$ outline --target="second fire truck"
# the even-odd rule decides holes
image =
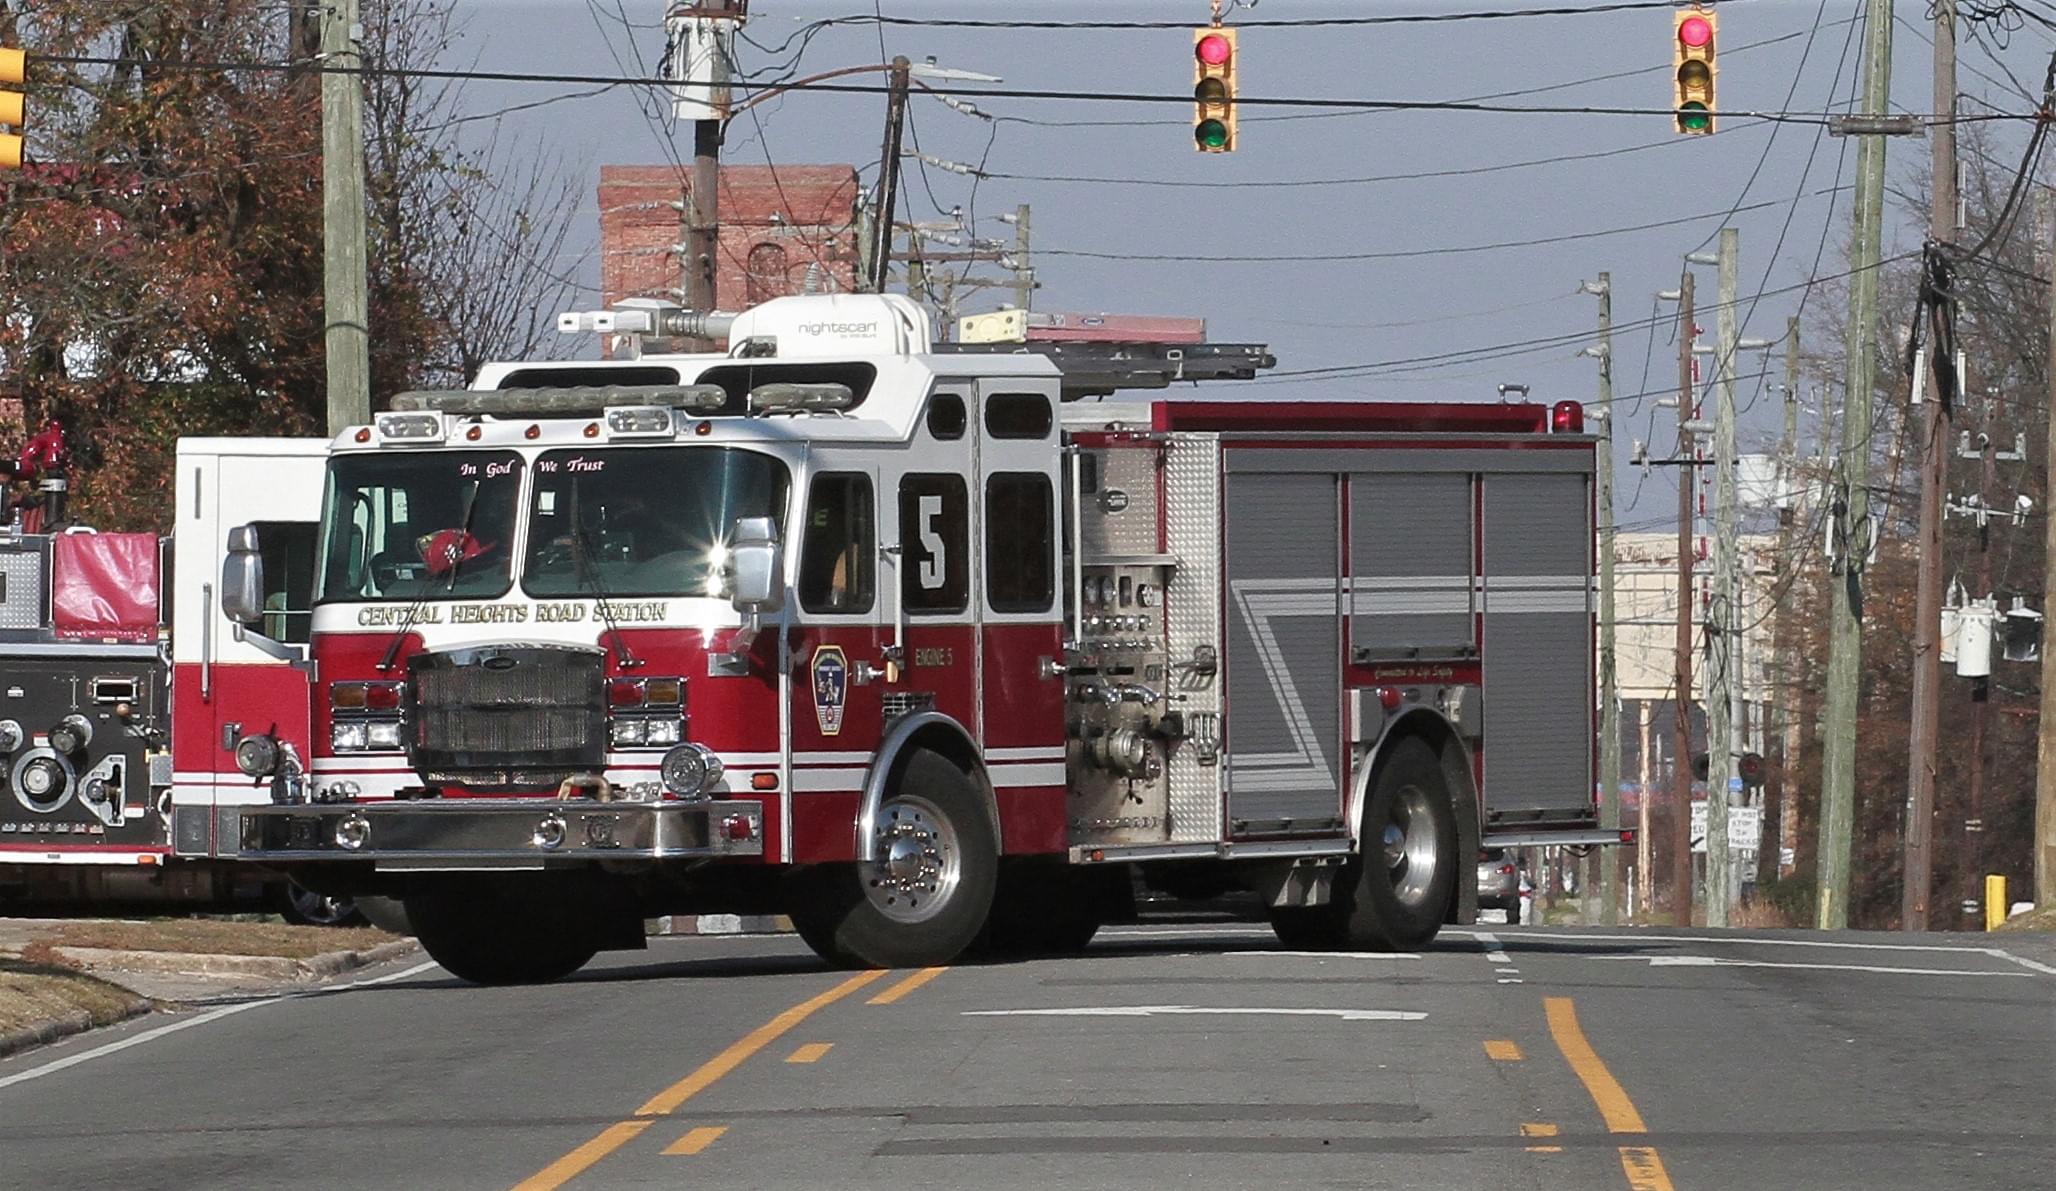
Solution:
[[[934,344],[920,307],[894,296],[783,297],[734,317],[641,306],[568,321],[623,337],[627,359],[493,366],[468,391],[413,394],[332,443],[308,644],[312,707],[288,707],[299,668],[213,673],[223,726],[207,757],[180,757],[172,823],[178,853],[275,865],[329,892],[399,895],[427,951],[456,975],[486,983],[555,979],[606,949],[641,946],[643,918],[670,912],[786,912],[814,950],[843,965],[944,963],[981,939],[1002,951],[1082,947],[1140,875],[1164,887],[1255,890],[1281,938],[1300,946],[1414,947],[1474,913],[1471,865],[1481,845],[1600,842],[1593,789],[1593,442],[1575,405],[1126,399],[1129,385],[1254,371],[1257,352]],[[302,647],[264,641],[265,533],[232,531],[220,603],[260,653],[298,659]],[[684,334],[726,338],[721,354],[654,350]]]

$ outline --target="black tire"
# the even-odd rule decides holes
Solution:
[[[413,928],[407,918],[405,906],[398,898],[375,896],[354,898],[358,912],[373,926],[387,933],[405,937],[413,934]]]
[[[591,960],[599,949],[601,931],[588,906],[544,878],[443,885],[405,898],[406,916],[416,937],[432,959],[461,980],[488,986],[548,983],[567,976]]]
[[[1434,749],[1417,737],[1396,742],[1381,760],[1364,813],[1359,853],[1338,883],[1338,901],[1346,919],[1349,945],[1368,950],[1409,950],[1432,942],[1446,916],[1458,870],[1454,808],[1447,781]]]
[[[921,750],[907,760],[880,808],[876,824],[879,860],[867,865],[824,865],[797,883],[790,914],[802,939],[822,957],[840,966],[893,968],[946,964],[968,949],[984,929],[992,907],[998,870],[994,830],[983,796],[972,778],[941,756]]]
[[[1336,950],[1349,942],[1347,917],[1341,908],[1332,904],[1307,907],[1274,907],[1268,910],[1268,919],[1274,932],[1285,947],[1300,950]]]
[[[333,896],[316,892],[289,878],[276,887],[276,905],[279,913],[287,922],[297,925],[344,927],[364,925],[366,919],[350,898]]]
[[[1085,950],[1104,922],[1119,880],[1125,879],[1126,869],[1119,866],[1072,867],[1059,858],[1035,857],[1002,862],[987,928],[975,950],[996,959],[1077,954]]]

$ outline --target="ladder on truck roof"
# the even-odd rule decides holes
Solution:
[[[1039,354],[1053,362],[1061,373],[1061,396],[1066,400],[1105,396],[1121,390],[1160,390],[1178,382],[1254,379],[1260,370],[1276,367],[1277,361],[1266,344],[1244,343],[1173,344],[1156,342],[1032,341],[991,343],[937,343],[931,348],[935,354],[974,355]]]

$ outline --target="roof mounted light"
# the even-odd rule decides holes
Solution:
[[[377,435],[382,444],[405,445],[428,445],[442,442],[445,436],[444,422],[441,414],[429,412],[403,412],[379,415],[375,420]]]
[[[673,410],[660,406],[620,406],[607,409],[605,419],[610,438],[670,438],[674,433]]]
[[[850,386],[837,383],[772,383],[754,387],[749,394],[749,405],[752,413],[799,412],[828,412],[846,410],[855,405],[856,398]]]

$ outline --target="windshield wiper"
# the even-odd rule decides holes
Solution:
[[[432,576],[424,573],[418,592],[391,639],[377,667],[379,672],[384,673],[393,669],[397,654],[428,600]],[[464,544],[470,537],[470,533],[482,484],[475,484],[466,499],[466,504],[444,590],[446,595],[452,591],[464,559]]]
[[[600,573],[599,561],[593,548],[589,532],[581,518],[573,517],[575,555],[578,561],[578,570],[581,576],[590,575],[592,589],[597,598],[598,610],[624,669],[639,668],[642,663],[634,657],[621,632],[612,610],[611,601]]]

